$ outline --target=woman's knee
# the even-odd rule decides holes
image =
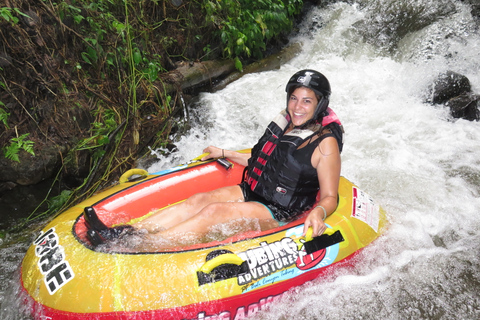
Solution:
[[[241,190],[234,187],[225,187],[206,192],[200,193],[195,194],[188,198],[186,202],[189,205],[198,207],[203,208],[211,204],[220,203],[227,203],[231,201],[238,201],[243,200]]]
[[[204,205],[202,206],[208,205],[209,201],[209,200],[211,197],[208,192],[206,193],[197,193],[193,195],[186,199],[186,203],[187,205],[196,207]]]
[[[223,203],[210,203],[207,205],[199,212],[202,216],[207,217],[214,217],[220,214],[221,214],[222,211],[224,211],[225,204]]]
[[[225,203],[220,202],[216,203],[211,203],[207,205],[197,214],[198,218],[205,221],[209,221],[213,224],[222,223],[234,219],[241,218],[241,214],[236,210],[232,208],[232,203]]]

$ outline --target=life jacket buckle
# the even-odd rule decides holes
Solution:
[[[284,188],[277,186],[276,188],[276,192],[283,194],[286,194],[287,192],[288,191]]]

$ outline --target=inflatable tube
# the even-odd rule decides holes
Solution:
[[[320,276],[340,263],[348,263],[355,254],[380,236],[386,225],[385,212],[371,197],[345,178],[341,176],[338,209],[325,220],[330,229],[324,235],[311,239],[301,238],[305,216],[284,226],[262,232],[246,232],[225,240],[148,253],[96,251],[87,240],[83,209],[91,205],[104,223],[110,226],[138,221],[152,212],[183,200],[193,194],[240,182],[243,169],[238,163],[228,170],[214,160],[189,164],[146,176],[140,172],[144,180],[131,182],[127,180],[69,209],[50,222],[41,232],[28,250],[21,265],[21,278],[22,286],[33,306],[32,314],[37,319],[241,319],[254,313],[277,301],[287,290]]]

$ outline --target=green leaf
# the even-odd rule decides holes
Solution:
[[[5,158],[9,159],[13,161],[20,162],[18,156],[19,148],[18,144],[14,143],[11,143],[9,146],[4,149],[4,152]]]
[[[133,54],[133,57],[134,63],[138,65],[142,60],[142,56],[139,50],[137,48]]]
[[[125,25],[124,24],[119,22],[116,20],[115,19],[112,23],[112,26],[116,29],[119,34],[123,33],[125,29]]]
[[[76,24],[80,24],[84,19],[84,17],[80,15],[74,15],[73,18]]]
[[[101,145],[105,145],[109,143],[110,141],[108,137],[109,136],[100,136],[100,137],[97,141],[98,144]]]
[[[48,206],[49,210],[54,211],[59,210],[68,200],[73,191],[69,190],[63,190],[60,194],[48,200]]]
[[[7,121],[10,114],[6,112],[3,108],[0,108],[0,120],[8,130],[9,128],[8,123]],[[4,103],[0,101],[0,106],[4,106]]]
[[[81,54],[82,58],[86,63],[91,64],[92,64],[87,53],[86,52],[82,52]],[[77,67],[78,69],[78,66]]]
[[[34,156],[35,156],[34,150],[33,148],[34,142],[29,140],[28,141],[24,141],[24,142],[21,146],[22,149]]]
[[[241,61],[237,56],[234,60],[235,60],[235,65],[236,69],[240,71],[241,73],[243,70],[243,65]]]

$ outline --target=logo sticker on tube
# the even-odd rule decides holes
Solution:
[[[378,234],[380,209],[378,204],[366,193],[354,186],[352,192],[353,194],[353,200],[352,217],[356,218],[364,222],[370,226]]]
[[[60,245],[58,236],[55,232],[55,228],[51,228],[37,237],[33,243],[35,246],[35,255],[40,258],[37,264],[41,273],[44,277],[44,282],[51,296],[52,295],[68,282],[74,278],[74,273],[65,257],[64,248]]]

